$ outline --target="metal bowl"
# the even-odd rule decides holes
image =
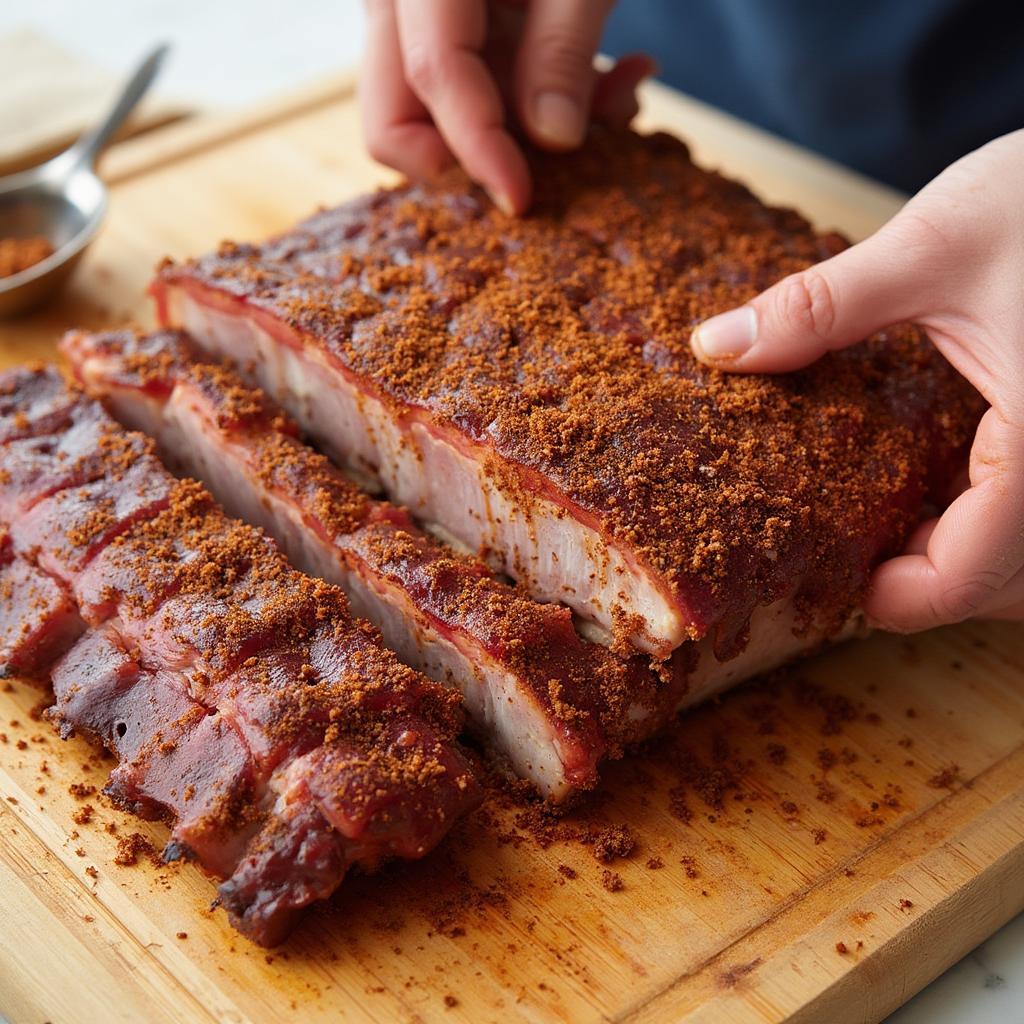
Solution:
[[[0,319],[28,312],[40,305],[64,283],[95,236],[106,212],[108,203],[106,188],[94,170],[96,157],[145,93],[158,72],[168,48],[161,45],[149,55],[132,76],[104,121],[61,154],[40,166],[0,179],[0,238],[23,238],[42,236],[49,240],[55,251],[43,260],[15,274],[0,278]]]

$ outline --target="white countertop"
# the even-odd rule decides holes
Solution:
[[[1024,914],[1021,914],[938,978],[887,1019],[886,1024],[1022,1024],[1024,1020]]]
[[[251,103],[324,74],[356,64],[364,35],[361,0],[132,0],[36,0],[31,4],[0,4],[0,32],[27,26],[44,31],[67,48],[113,71],[127,71],[146,49],[160,39],[175,45],[159,86],[165,93],[204,107]],[[887,1024],[1024,1024],[1024,917],[1020,915],[888,1018]]]

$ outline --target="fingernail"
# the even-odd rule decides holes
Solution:
[[[555,146],[570,148],[578,146],[582,142],[585,129],[584,111],[578,101],[566,94],[557,92],[544,92],[537,96],[534,103],[533,131],[541,140]]]
[[[513,217],[516,212],[515,206],[510,197],[506,194],[502,192],[494,190],[487,190],[490,196],[492,201],[502,213],[509,217]]]
[[[691,348],[699,359],[715,362],[735,360],[746,353],[752,346],[756,338],[757,325],[755,310],[750,306],[744,306],[713,317],[698,325],[691,336]]]

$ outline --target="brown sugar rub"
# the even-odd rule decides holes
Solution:
[[[262,245],[226,244],[209,257],[163,266],[152,288],[162,324],[187,328],[206,349],[232,359],[281,402],[327,453],[374,480],[421,520],[441,527],[544,600],[561,601],[626,642],[663,657],[684,641],[710,634],[723,657],[742,648],[753,610],[783,599],[825,633],[836,629],[859,603],[872,565],[900,545],[929,491],[942,483],[963,452],[982,409],[980,400],[914,327],[899,326],[796,374],[776,378],[727,376],[697,365],[687,346],[695,323],[753,297],[761,288],[844,247],[842,238],[817,235],[799,214],[764,206],[741,185],[693,166],[683,145],[669,136],[598,133],[574,156],[531,155],[538,198],[529,217],[506,219],[462,176],[377,193],[320,214]]]
[[[422,532],[405,510],[371,498],[299,439],[296,427],[266,394],[245,384],[230,368],[195,360],[195,348],[184,334],[167,331],[146,335],[123,331],[101,334],[69,333],[60,345],[82,383],[127,424],[154,436],[167,463],[203,480],[229,510],[269,531],[299,569],[342,585],[357,611],[383,630],[385,641],[407,662],[439,680],[458,685],[479,731],[521,776],[530,779],[542,794],[557,801],[595,783],[597,761],[646,733],[649,720],[660,724],[688,688],[683,657],[661,679],[640,656],[625,662],[606,649],[579,638],[566,607],[539,603],[499,580],[478,559],[458,554]]]
[[[458,554],[421,531],[406,510],[369,498],[324,458],[301,442],[296,427],[271,399],[224,366],[196,361],[194,344],[181,332],[141,333],[122,331],[98,334],[71,331],[60,345],[81,382],[124,422],[153,436],[166,463],[203,480],[230,512],[267,530],[299,569],[343,586],[356,610],[382,629],[385,641],[403,660],[434,678],[458,686],[481,736],[548,799],[559,801],[596,782],[598,762],[658,729],[678,709],[817,642],[782,629],[781,645],[739,665],[718,663],[707,643],[684,645],[667,665],[653,669],[645,655],[626,659],[578,635],[566,607],[540,603],[494,577],[478,559]]]
[[[0,374],[0,508],[7,522],[3,551],[54,583],[75,611],[79,630],[38,657],[36,668],[49,673],[57,701],[47,714],[65,736],[77,731],[104,743],[119,759],[105,790],[118,804],[146,818],[163,818],[173,825],[165,858],[192,858],[221,878],[220,899],[237,927],[259,943],[279,942],[304,906],[330,895],[353,864],[373,869],[383,857],[420,857],[436,844],[460,815],[480,801],[480,789],[454,739],[462,720],[455,695],[399,663],[368,625],[352,618],[341,590],[296,572],[261,531],[225,516],[200,484],[174,480],[154,456],[151,442],[116,425],[97,403],[66,387],[52,368]],[[66,614],[65,607],[27,599],[6,610],[38,634],[44,622]]]
[[[31,236],[29,237],[12,237],[0,238],[0,278],[15,275],[41,262],[55,252],[54,245],[44,236]]]

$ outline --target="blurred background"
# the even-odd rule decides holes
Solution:
[[[108,72],[127,73],[142,53],[159,40],[171,41],[175,50],[160,79],[158,92],[193,105],[221,107],[255,101],[325,73],[349,67],[357,61],[363,42],[363,10],[359,0],[116,0],[34,0],[30,4],[0,3],[0,37],[25,29],[44,35],[74,56],[92,62]],[[0,84],[10,71],[7,50],[0,62]]]
[[[168,41],[174,48],[153,91],[127,130],[133,133],[188,113],[245,106],[299,87],[309,81],[356,66],[365,36],[362,0],[116,0],[33,0],[31,4],[0,3],[0,175],[33,164],[66,144],[102,113],[119,81],[157,41]]]

